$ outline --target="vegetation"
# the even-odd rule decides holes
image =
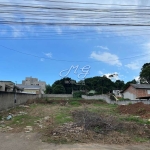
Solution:
[[[47,85],[46,86],[45,94],[51,94],[52,92],[52,88],[49,84]]]
[[[150,84],[150,63],[146,63],[142,66],[140,74],[140,82],[142,83],[146,83]]]
[[[53,93],[56,94],[65,94],[66,93],[65,89],[63,85],[55,85],[53,88]]]

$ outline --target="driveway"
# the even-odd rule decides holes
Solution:
[[[89,144],[84,144],[60,145],[51,144],[45,143],[40,140],[40,134],[36,133],[0,133],[0,150],[150,150],[150,145],[126,145],[122,146],[110,145]]]

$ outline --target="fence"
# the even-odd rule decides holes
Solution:
[[[55,98],[70,98],[74,96],[71,94],[43,94],[42,97]]]
[[[110,104],[126,105],[130,104],[134,104],[139,102],[143,102],[145,104],[150,104],[150,100],[131,100],[119,101],[115,101],[111,100],[109,96],[107,95],[103,95],[105,94],[101,95],[97,95],[91,96],[82,95],[83,100],[84,99],[91,100],[98,100],[102,99],[103,100]]]
[[[27,102],[27,100],[32,99],[38,98],[39,96],[40,95],[32,94],[17,93],[9,92],[0,92],[0,111],[2,110],[6,110],[6,109],[14,107],[18,105],[23,104]]]

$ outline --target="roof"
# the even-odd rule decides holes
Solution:
[[[41,87],[37,85],[27,85],[17,84],[17,87],[25,89],[41,89]]]
[[[129,84],[132,86],[137,89],[150,89],[150,84]]]
[[[14,82],[10,81],[0,81],[1,82],[7,83],[16,84]]]
[[[128,89],[130,85],[131,86],[134,87],[136,89],[150,89],[150,84],[131,84],[122,91],[120,92],[122,93]]]

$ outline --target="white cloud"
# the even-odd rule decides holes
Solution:
[[[52,58],[52,53],[44,53],[46,57],[51,58]]]
[[[101,53],[103,52],[95,52],[93,51],[90,56],[90,58],[94,59],[98,61],[100,61],[106,63],[110,65],[122,66],[122,64],[119,60],[119,59],[117,55],[106,52]]]
[[[113,73],[108,73],[104,74],[105,76],[113,81],[119,80],[119,73],[115,72]]]
[[[132,62],[126,65],[125,66],[129,68],[129,69],[136,70],[140,68],[140,67],[139,63],[135,62]]]
[[[109,50],[109,48],[105,46],[97,46],[95,47],[100,48],[104,50]]]
[[[139,84],[140,82],[140,77],[138,76],[133,78],[138,82]]]

